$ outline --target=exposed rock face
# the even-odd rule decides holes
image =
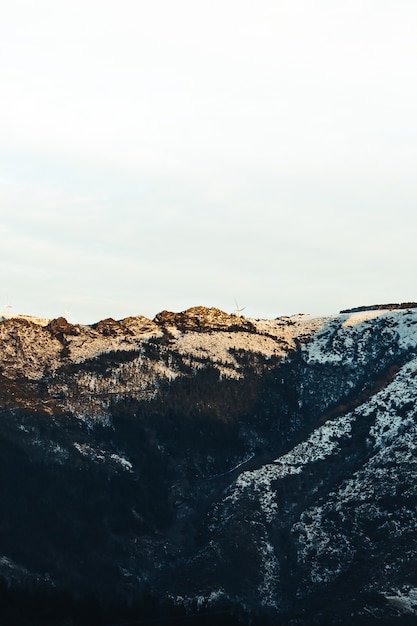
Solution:
[[[59,318],[52,320],[46,327],[54,337],[62,337],[65,335],[77,335],[81,332],[78,327],[74,325],[69,323],[65,318],[59,316]]]
[[[10,319],[0,322],[0,490],[3,511],[0,520],[0,576],[12,586],[36,582],[101,597],[136,598],[146,590],[188,606],[197,601],[215,607],[220,602],[295,624],[360,623],[417,616],[416,530],[417,526],[417,309],[375,310],[324,318],[301,316],[271,320],[252,320],[197,306],[182,313],[162,312],[152,321],[142,317],[104,320],[91,327],[72,325],[62,318],[43,325],[24,319]]]
[[[154,322],[167,326],[173,326],[182,331],[188,330],[193,331],[236,330],[245,330],[255,332],[255,327],[250,321],[236,314],[228,314],[216,308],[210,308],[197,306],[180,313],[175,313],[167,311],[163,311],[156,316]]]

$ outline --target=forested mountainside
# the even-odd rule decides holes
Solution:
[[[22,315],[0,321],[0,624],[99,624],[167,622],[304,624],[411,624],[417,621],[417,309],[391,306],[318,318],[302,315],[266,320],[248,319],[201,306],[179,313],[164,311],[151,320],[138,316],[116,321],[110,318],[91,326],[74,325],[62,318],[49,321]]]

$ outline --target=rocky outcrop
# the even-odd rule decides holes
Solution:
[[[164,326],[172,326],[177,328],[182,331],[189,331],[208,332],[222,330],[242,331],[255,332],[255,327],[250,321],[237,314],[228,314],[216,308],[209,308],[201,306],[197,306],[180,313],[175,313],[167,311],[163,311],[156,316],[154,320],[157,324]]]
[[[71,324],[63,317],[59,317],[50,321],[46,328],[50,332],[52,336],[62,339],[66,335],[77,335],[81,332],[78,326]]]

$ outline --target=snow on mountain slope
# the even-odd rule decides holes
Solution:
[[[246,322],[252,333],[245,332],[245,326],[240,329],[241,319],[223,313],[221,332],[213,332],[210,326],[203,327],[199,332],[188,331],[171,324],[167,325],[165,317],[159,325],[141,316],[127,318],[118,322],[112,319],[104,320],[92,326],[82,326],[70,324],[63,318],[51,321],[47,324],[31,321],[29,316],[4,319],[0,324],[1,365],[4,371],[17,372],[31,378],[42,376],[46,369],[55,370],[67,361],[78,363],[108,352],[140,349],[143,343],[152,338],[164,338],[165,342],[172,349],[191,356],[197,360],[204,358],[220,363],[224,360],[234,363],[229,351],[233,349],[243,349],[259,351],[267,356],[277,353],[283,354],[304,325],[289,320],[281,322],[258,321]],[[214,320],[211,314],[209,321]]]
[[[348,365],[359,360],[363,363],[369,358],[369,353],[375,353],[382,339],[386,343],[392,343],[392,355],[396,349],[415,349],[417,345],[417,309],[390,311],[381,310],[339,315],[328,321],[305,347],[306,360],[311,363],[330,363]]]
[[[417,309],[360,311],[319,318],[303,315],[266,320],[247,319],[211,308],[196,307],[180,313],[164,311],[151,320],[139,316],[116,321],[109,318],[91,326],[72,325],[62,318],[42,323],[16,317],[0,321],[0,408],[2,415],[0,476],[14,476],[14,491],[2,484],[6,521],[0,528],[2,573],[11,582],[10,563],[21,578],[45,580],[75,590],[133,598],[146,589],[190,606],[196,601],[212,607],[220,601],[295,624],[342,623],[346,614],[353,624],[355,619],[395,617],[415,614],[417,497]],[[31,509],[31,532],[26,528],[22,510]]]
[[[312,334],[323,324],[323,320],[300,316],[275,320],[248,320],[213,309],[197,307],[181,314],[163,312],[152,321],[141,316],[128,318],[118,321],[107,319],[91,326],[70,325],[63,317],[45,324],[29,320],[29,316],[6,319],[0,325],[0,365],[2,374],[11,380],[18,377],[47,382],[50,395],[62,404],[62,409],[83,416],[87,405],[90,416],[103,420],[108,414],[108,404],[117,396],[129,396],[140,399],[149,399],[157,393],[160,382],[175,379],[186,365],[190,372],[209,365],[216,367],[224,377],[241,378],[244,369],[238,357],[247,354],[259,355],[265,359],[267,368],[273,366],[277,359],[282,359],[295,348],[296,342]]]
[[[356,574],[364,588],[352,590],[358,596],[363,592],[391,600],[391,608],[372,608],[373,615],[382,617],[397,610],[417,614],[417,606],[406,600],[410,595],[410,572],[414,570],[417,557],[414,538],[417,526],[416,498],[417,470],[417,358],[411,358],[396,374],[394,379],[352,411],[319,425],[300,443],[283,455],[255,470],[243,472],[228,489],[223,500],[216,505],[209,522],[211,558],[223,562],[235,560],[235,544],[229,540],[232,534],[249,535],[255,528],[257,539],[252,542],[254,550],[251,560],[259,563],[257,573],[252,571],[249,578],[258,585],[258,593],[264,606],[275,609],[296,598],[313,596],[321,589]],[[367,336],[376,316],[367,314],[332,319],[308,342],[303,350],[307,363],[365,364],[373,350]],[[417,349],[416,314],[378,312],[379,321],[378,334],[394,341],[397,347]],[[222,581],[225,590],[228,581]],[[362,607],[364,613],[371,609]]]

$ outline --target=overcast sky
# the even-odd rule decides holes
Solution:
[[[362,304],[417,300],[417,2],[411,0],[47,0],[14,0],[3,4],[0,23],[0,307],[10,303],[13,312],[56,317],[70,310],[71,322],[91,323],[103,318],[142,314],[151,317],[163,309],[179,311],[200,304],[232,312],[236,301],[248,317],[274,317],[301,312],[327,313]]]

